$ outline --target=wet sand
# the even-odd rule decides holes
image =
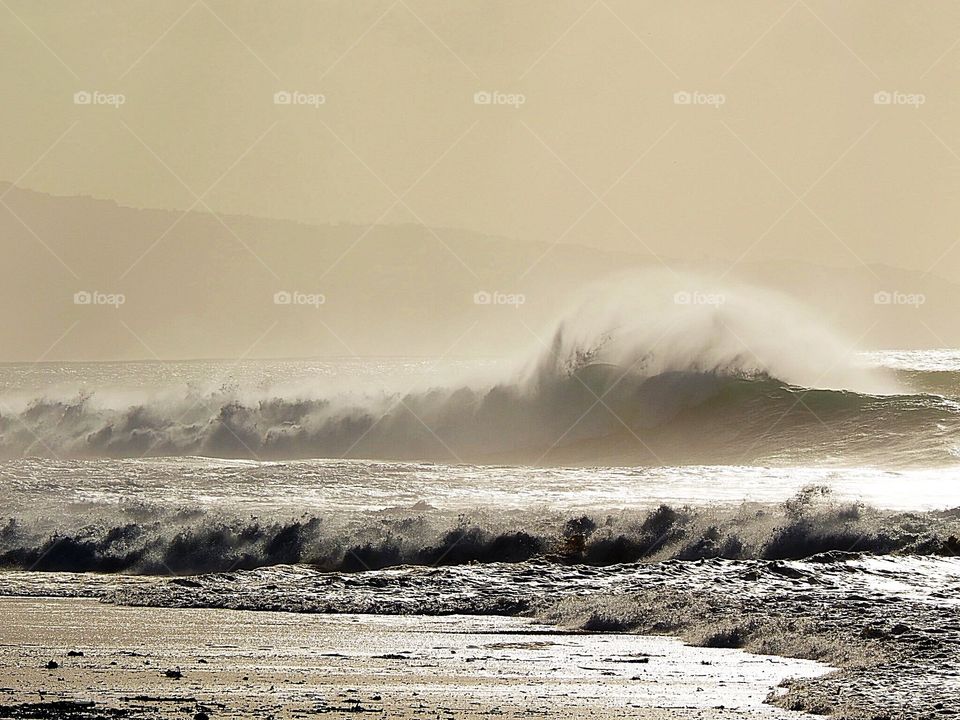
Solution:
[[[622,634],[566,633],[524,618],[449,616],[306,615],[293,613],[113,606],[86,599],[0,598],[0,717],[63,718],[300,718],[318,715],[406,718],[496,717],[701,719],[742,718],[797,718],[802,716],[763,703],[784,679],[821,675],[831,669],[814,662],[748,654],[740,650],[692,648],[675,639]]]

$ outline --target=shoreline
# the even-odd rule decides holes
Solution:
[[[290,612],[131,607],[80,598],[0,597],[0,676],[0,717],[133,718],[292,718],[323,714],[335,717],[360,714],[396,718],[449,717],[567,717],[612,718],[628,715],[655,720],[803,717],[763,702],[784,680],[828,673],[833,669],[814,662],[752,655],[738,650],[696,648],[671,638],[615,633],[573,633],[526,618],[475,616],[408,616],[295,614]]]
[[[960,604],[935,606],[915,597],[877,594],[874,598],[857,593],[831,597],[821,595],[802,578],[797,578],[796,593],[756,595],[726,592],[721,588],[698,591],[667,589],[614,596],[588,596],[567,598],[542,611],[539,616],[560,626],[674,637],[696,647],[738,648],[765,656],[815,660],[831,665],[836,671],[789,682],[787,692],[768,698],[776,706],[841,720],[922,720],[960,716]]]
[[[798,561],[754,561],[700,560],[598,567],[545,564],[470,564],[432,568],[410,566],[356,573],[322,573],[302,565],[176,578],[11,571],[0,574],[0,616],[16,629],[18,618],[8,609],[33,605],[43,611],[26,637],[47,638],[50,651],[65,652],[84,640],[61,635],[48,616],[54,610],[69,618],[64,608],[85,608],[97,625],[106,617],[133,623],[137,634],[162,649],[167,622],[193,617],[204,627],[235,627],[241,617],[255,635],[237,634],[234,647],[294,648],[300,661],[305,648],[328,647],[330,657],[344,654],[330,643],[336,633],[354,643],[356,631],[379,627],[394,643],[374,655],[398,655],[394,662],[409,662],[399,630],[438,631],[438,647],[467,628],[500,635],[504,644],[519,633],[530,636],[530,642],[561,654],[567,636],[584,645],[578,658],[607,657],[589,638],[603,636],[618,644],[667,638],[705,652],[748,651],[768,662],[817,661],[835,670],[825,674],[794,672],[784,691],[760,693],[769,705],[847,720],[923,720],[960,715],[960,560],[939,557],[825,553]],[[316,635],[305,647],[289,645],[289,637],[253,639],[267,621]],[[380,693],[390,701],[389,715],[407,717],[424,699],[397,705],[394,696]],[[210,637],[200,634],[170,662],[194,663],[186,649],[207,646]],[[600,686],[614,682],[622,665],[595,669]],[[452,673],[455,686],[480,666],[476,657]],[[36,661],[20,687],[43,688]],[[23,641],[7,629],[0,660]],[[362,662],[352,669],[374,683],[370,664]],[[588,711],[601,718],[610,712],[587,702]],[[130,635],[115,637],[112,646],[119,653]],[[722,698],[701,712],[732,704]],[[574,687],[591,679],[579,675],[570,681]],[[524,691],[529,698],[542,688],[530,686]],[[427,651],[420,664],[438,660]],[[509,682],[504,692],[520,691]]]

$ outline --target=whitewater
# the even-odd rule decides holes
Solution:
[[[897,701],[898,717],[924,717],[956,705],[960,582],[960,351],[858,351],[795,302],[765,290],[653,275],[615,280],[576,298],[535,344],[511,357],[482,360],[401,358],[14,364],[0,366],[0,595],[89,597],[112,604],[326,613],[523,615],[569,629],[678,635],[688,642],[821,660],[841,670],[793,688],[778,704],[855,718],[870,717]],[[858,691],[866,686],[885,688],[883,696]]]

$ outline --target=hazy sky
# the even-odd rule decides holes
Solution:
[[[830,265],[882,262],[960,279],[957,191],[960,187],[960,5],[954,2],[642,2],[614,0],[468,2],[396,0],[352,2],[211,0],[42,0],[6,0],[0,8],[0,131],[5,136],[0,179],[53,194],[89,194],[137,207],[195,208],[322,223],[419,222],[533,241],[578,243],[614,250],[650,251],[675,257],[800,258]],[[99,104],[74,104],[74,92],[123,94],[123,105]],[[280,90],[324,97],[299,99],[315,104],[274,104]],[[476,104],[474,94],[483,91],[503,93],[506,104]],[[875,104],[875,92],[899,93],[890,104]],[[698,93],[690,104],[675,103],[676,92]]]

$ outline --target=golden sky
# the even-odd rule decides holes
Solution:
[[[358,2],[211,0],[5,0],[0,5],[0,130],[5,138],[0,180],[59,195],[88,194],[136,207],[212,210],[319,223],[414,223],[471,230],[522,241],[575,243],[607,249],[694,258],[803,259],[829,265],[885,263],[959,279],[960,159],[960,5],[951,1],[916,3],[864,1],[644,2],[613,0],[462,2],[427,0],[365,0]],[[299,92],[301,104],[274,104],[275,92]],[[90,104],[75,104],[76,92],[103,93]],[[476,104],[477,92],[494,93],[491,104]],[[890,104],[876,104],[877,92],[893,93]],[[692,93],[689,105],[675,102],[677,92]]]
[[[911,3],[887,1],[767,0],[730,2],[360,0],[0,0],[0,253],[0,360],[279,356],[329,354],[492,354],[516,349],[556,318],[580,287],[642,264],[676,276],[688,266],[720,280],[733,278],[786,291],[867,348],[960,344],[954,311],[960,295],[960,8],[954,0]],[[276,305],[274,293],[293,290],[329,296],[321,313]],[[473,303],[477,291],[526,294],[526,305],[508,313]],[[124,306],[108,311],[75,302],[76,292],[124,293]],[[877,303],[877,293],[924,294],[923,306]]]

